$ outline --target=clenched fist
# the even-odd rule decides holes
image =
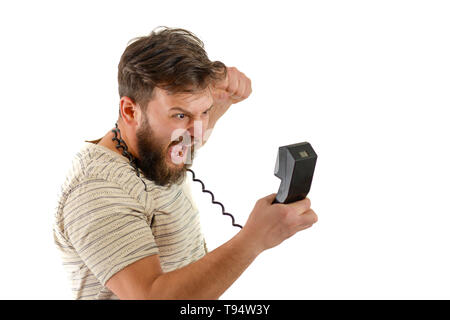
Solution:
[[[231,105],[239,102],[247,98],[252,93],[251,80],[246,75],[234,67],[227,67],[227,75],[225,79],[214,84],[211,91],[213,99],[213,107],[211,110],[208,128],[212,128],[220,117],[226,112]]]
[[[271,204],[276,196],[276,192],[257,201],[254,208],[251,213],[247,222],[241,231],[242,235],[247,238],[247,243],[258,253],[278,245],[285,240],[300,231],[308,228],[318,221],[317,214],[311,208],[311,202],[309,198],[287,204]]]
[[[233,67],[227,67],[227,77],[223,80],[215,84],[213,91],[213,95],[214,103],[218,105],[222,105],[231,104],[237,103],[247,98],[252,92],[251,81],[244,73],[240,72],[237,68]]]
[[[234,67],[227,67],[227,75],[225,79],[215,82],[211,87],[211,95],[213,99],[213,106],[210,111],[207,129],[203,139],[203,145],[206,143],[218,119],[228,110],[231,105],[239,102],[247,98],[252,93],[251,80],[246,75]]]

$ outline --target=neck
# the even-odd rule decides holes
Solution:
[[[131,153],[125,141],[122,136],[120,129],[117,122],[115,124],[115,128],[111,130],[114,135],[112,139],[112,141],[116,143],[115,147],[116,149],[121,151],[122,156],[128,158],[130,164],[135,170],[137,175],[140,176],[139,170],[138,170],[137,166],[136,159]]]
[[[120,129],[117,122],[116,121],[115,128],[110,131],[114,134],[114,137],[112,137],[112,141],[116,143],[115,148],[119,151],[120,151],[123,156],[127,157],[130,161],[135,163],[136,159],[128,148],[128,146],[124,139],[124,138]]]
[[[123,156],[123,149],[121,148],[116,148],[118,141],[113,140],[115,137],[114,131],[116,128],[114,127],[113,129],[108,131],[103,138],[97,140],[98,144],[94,141],[92,141],[92,142],[107,148]],[[117,131],[117,138],[121,138],[124,142],[125,143],[121,143],[126,145],[128,149],[127,151],[129,152],[134,158],[136,154],[132,148],[130,148],[130,144],[122,125],[120,121],[118,121],[117,124],[120,131],[120,135]]]

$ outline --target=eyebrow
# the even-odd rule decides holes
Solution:
[[[178,107],[174,107],[168,110],[171,111],[178,110],[190,116],[192,116],[192,112],[191,114],[189,111],[182,109],[184,108]],[[209,108],[202,112],[204,112],[209,110],[215,105],[211,105]]]

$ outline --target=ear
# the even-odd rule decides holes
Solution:
[[[137,104],[130,98],[126,96],[122,96],[120,100],[120,114],[122,118],[122,119],[127,125],[128,126],[137,126],[140,122],[140,118],[141,116],[140,111],[141,111]]]

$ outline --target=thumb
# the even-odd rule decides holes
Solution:
[[[272,204],[276,197],[277,193],[273,193],[261,199],[263,200],[263,201],[268,203],[271,204]]]

